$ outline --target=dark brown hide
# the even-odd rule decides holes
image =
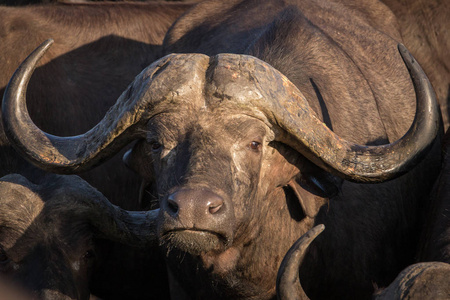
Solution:
[[[102,2],[105,0],[0,0],[0,5],[16,6],[25,5],[36,4],[59,3],[63,2],[64,3],[74,3],[87,2],[85,3],[94,2]],[[134,2],[187,2],[191,3],[198,2],[201,0],[138,0]],[[108,0],[111,2],[129,2],[131,1],[125,0]]]
[[[0,275],[0,288],[2,299],[7,300],[34,300],[32,295],[16,284],[14,283],[8,278],[2,275]]]
[[[435,184],[433,191],[430,196],[429,207],[428,214],[424,214],[424,229],[419,256],[419,261],[438,261],[450,263],[450,131],[447,131],[443,144],[443,162],[441,168],[439,177]]]
[[[63,4],[22,7],[0,7],[0,94],[3,95],[4,87],[19,64],[30,52],[45,39],[53,38],[56,44],[39,66],[28,88],[28,108],[36,124],[54,134],[68,135],[77,134],[85,131],[97,123],[120,94],[141,70],[161,55],[161,44],[165,33],[174,20],[193,5],[189,4],[157,3],[88,3],[84,4]],[[139,209],[138,197],[139,179],[131,172],[124,167],[119,155],[109,163],[82,176],[114,202],[126,208]],[[0,121],[0,176],[12,173],[30,174],[30,165],[22,160],[11,147],[5,137]]]
[[[129,213],[111,205],[106,198],[80,178],[75,176],[46,175],[35,184],[16,174],[1,177],[0,187],[0,274],[19,287],[41,299],[89,299],[90,290],[107,299],[163,299],[168,297],[163,273],[151,274],[156,266],[163,270],[162,264],[158,262],[156,248],[151,249],[151,243],[142,243],[138,246],[129,246],[129,242],[144,240],[136,229],[141,227],[147,231],[152,231],[149,222],[139,218],[143,213]],[[131,214],[132,218],[126,216]]]

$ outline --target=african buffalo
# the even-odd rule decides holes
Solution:
[[[432,299],[436,300],[440,299],[445,300],[450,299],[450,285],[448,285],[450,273],[450,264],[439,262],[422,262],[410,266],[403,270],[391,284],[386,288],[377,290],[372,299],[383,300],[397,300],[406,299],[413,300]],[[310,230],[295,243],[288,252],[282,262],[277,277],[277,296],[279,300],[305,300],[309,299],[303,290],[299,281],[298,271],[305,256],[309,245],[320,232],[325,228],[319,225]]]
[[[65,4],[61,3],[53,5],[40,5],[21,7],[0,7],[0,94],[3,95],[4,89],[13,73],[23,59],[45,39],[52,38],[58,43],[42,63],[34,75],[27,93],[30,100],[28,108],[36,124],[55,134],[65,135],[82,133],[98,122],[124,89],[143,68],[161,56],[161,45],[166,31],[176,18],[193,5],[191,4],[157,3],[105,3]],[[81,176],[103,193],[113,202],[129,209],[140,208],[137,202],[140,180],[122,164],[121,156],[117,156],[112,162]],[[0,176],[12,173],[20,173],[33,177],[31,167],[9,146],[0,121]]]
[[[101,163],[132,141],[137,141],[124,160],[147,181],[149,192],[159,200],[158,233],[171,278],[172,296],[178,299],[273,299],[275,295],[275,278],[282,257],[297,238],[317,224],[324,224],[327,229],[312,244],[300,272],[303,288],[313,299],[363,299],[371,297],[375,285],[383,287],[391,283],[399,272],[413,261],[418,239],[419,213],[438,173],[440,141],[436,139],[440,123],[438,109],[432,88],[418,64],[402,46],[396,47],[401,40],[394,15],[378,1],[319,1],[236,0],[202,2],[178,19],[165,36],[164,46],[167,52],[186,53],[168,55],[152,64],[139,75],[97,125],[84,134],[67,138],[49,135],[34,126],[24,110],[26,98],[23,92],[38,60],[49,47],[49,41],[31,55],[13,77],[4,97],[3,112],[6,132],[18,151],[35,164],[50,171],[65,173],[86,171]]]
[[[135,256],[139,252],[147,252],[157,241],[155,235],[151,236],[151,225],[148,221],[154,212],[129,212],[112,205],[103,195],[80,178],[76,176],[47,175],[33,183],[21,175],[13,174],[0,178],[0,270],[1,282],[7,279],[39,299],[89,299],[90,292],[95,292],[106,299],[163,299],[168,297],[168,288],[157,279],[165,274],[151,274],[150,260],[143,255]],[[149,270],[144,271],[136,265],[145,265]],[[5,295],[0,287],[0,299]],[[117,246],[121,249],[118,255]]]

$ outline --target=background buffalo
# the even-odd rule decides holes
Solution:
[[[88,300],[91,292],[105,299],[168,299],[168,288],[163,261],[159,258],[156,237],[147,236],[146,231],[151,229],[145,219],[146,213],[134,213],[125,211],[114,206],[99,192],[77,176],[64,176],[49,174],[32,182],[17,173],[0,178],[0,271],[2,283],[9,282],[38,299],[67,299]],[[4,291],[0,287],[0,297],[4,297]]]

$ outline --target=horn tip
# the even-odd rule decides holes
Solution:
[[[44,48],[46,51],[54,42],[55,41],[51,38],[50,38],[46,40],[40,45],[40,48]]]
[[[321,233],[323,230],[324,232],[325,226],[324,224],[320,224],[318,225],[317,225],[314,227],[313,228],[314,231],[318,231],[318,233]]]

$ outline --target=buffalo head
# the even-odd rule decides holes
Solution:
[[[417,95],[417,111],[415,121],[404,137],[394,143],[378,146],[363,146],[344,140],[332,132],[315,115],[302,94],[286,77],[266,63],[251,56],[231,54],[221,54],[211,57],[199,54],[173,54],[156,61],[142,72],[121,96],[99,124],[83,135],[71,137],[56,137],[41,131],[33,124],[26,111],[25,94],[27,83],[38,60],[49,46],[49,41],[35,51],[16,72],[6,90],[2,109],[6,132],[18,151],[35,164],[50,171],[65,173],[82,172],[99,164],[133,140],[139,140],[124,160],[148,182],[152,184],[161,209],[158,218],[158,234],[169,255],[173,252],[177,266],[185,257],[185,253],[200,259],[202,269],[223,275],[229,271],[242,269],[240,259],[245,251],[253,253],[260,251],[253,241],[261,237],[262,226],[270,226],[277,213],[286,210],[286,199],[279,194],[295,193],[306,215],[313,218],[317,210],[308,197],[315,194],[331,196],[340,184],[334,175],[357,182],[378,182],[394,178],[406,172],[422,158],[437,134],[439,117],[432,89],[423,72],[403,46],[398,47],[412,75]],[[268,262],[268,270],[276,270],[279,260]],[[297,217],[298,223],[312,224],[312,219]],[[275,232],[283,228],[281,223],[279,228],[271,228]],[[237,276],[246,276],[244,269]],[[293,230],[290,234],[294,236],[300,233]],[[290,191],[285,191],[282,187],[290,187]],[[280,249],[286,249],[284,242]]]
[[[13,282],[38,299],[89,299],[91,277],[99,261],[101,254],[96,241],[100,239],[111,240],[134,245],[151,245],[155,241],[154,236],[146,234],[152,232],[151,228],[146,227],[149,213],[133,213],[122,210],[110,204],[106,198],[80,178],[75,176],[46,175],[36,185],[20,175],[14,174],[1,177],[0,183],[0,276]]]

